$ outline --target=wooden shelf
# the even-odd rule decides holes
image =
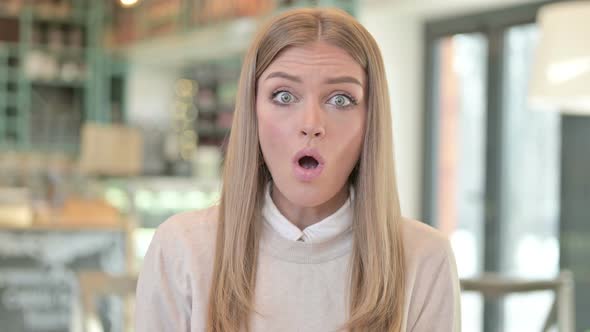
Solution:
[[[211,108],[198,108],[198,113],[201,115],[205,115],[218,114],[217,108],[213,107]]]
[[[47,45],[32,45],[30,50],[38,51],[46,53],[53,55],[62,56],[74,56],[82,58],[86,55],[87,49],[82,47],[83,48],[75,47],[64,47],[58,50],[52,49]]]
[[[70,15],[64,16],[48,16],[33,12],[32,17],[33,21],[48,23],[69,24],[81,25],[86,24],[86,16],[82,13],[74,13]],[[18,20],[22,18],[21,15],[3,12],[0,12],[0,19],[11,19]]]
[[[40,86],[55,87],[84,88],[85,86],[85,81],[76,81],[54,80],[49,80],[31,79],[33,80],[29,80],[33,86],[34,85]]]
[[[11,19],[18,20],[19,18],[20,17],[16,14],[13,14],[0,11],[0,19]]]
[[[200,137],[219,138],[223,138],[227,136],[230,132],[230,128],[213,128],[203,127],[198,129],[197,135]]]
[[[109,104],[110,78],[110,55],[104,54],[102,49],[103,36],[110,6],[107,1],[74,0],[46,1],[16,1],[23,4],[17,12],[10,3],[4,4],[5,0],[0,0],[0,33],[0,96],[3,108],[0,112],[10,113],[10,116],[0,117],[0,121],[5,121],[0,139],[1,148],[23,151],[57,151],[74,155],[79,152],[77,132],[73,130],[67,132],[67,137],[60,135],[51,135],[52,142],[41,138],[33,118],[39,114],[38,109],[61,109],[73,112],[63,113],[69,127],[75,128],[83,122],[79,119],[90,121],[109,121],[107,114],[111,109]],[[52,75],[40,75],[43,70],[43,57],[52,59]],[[64,45],[60,47],[51,47],[58,44]],[[64,67],[71,63],[71,69]],[[49,131],[54,132],[54,125]]]
[[[80,224],[80,225],[53,223],[55,224],[34,224],[30,226],[20,226],[4,225],[0,224],[0,231],[112,231],[121,232],[125,231],[125,227],[123,223],[117,226],[111,225],[89,224]]]
[[[51,23],[66,24],[71,25],[73,24],[78,25],[84,25],[86,19],[84,15],[75,13],[71,15],[65,16],[50,16],[42,15],[38,13],[33,13],[32,17],[33,21],[37,21],[47,23]]]

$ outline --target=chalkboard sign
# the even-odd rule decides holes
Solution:
[[[125,234],[121,231],[71,231],[33,230],[0,230],[0,332],[59,332],[70,331],[73,313],[78,294],[76,272],[82,270],[98,270],[116,274],[125,273]],[[121,306],[108,304],[106,309],[107,325],[109,331],[119,331],[122,314]]]

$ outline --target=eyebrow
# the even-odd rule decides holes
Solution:
[[[362,87],[361,82],[357,79],[351,76],[342,76],[340,77],[330,78],[324,81],[325,83],[330,84],[351,83],[356,84]],[[273,78],[283,78],[298,83],[302,83],[302,79],[300,77],[288,74],[284,72],[273,72],[267,76],[266,80]]]
[[[360,81],[353,77],[349,76],[343,76],[341,77],[331,78],[326,80],[325,82],[329,84],[349,83],[357,84],[358,85],[362,87],[362,85]]]
[[[296,76],[290,75],[284,72],[274,72],[270,74],[269,74],[265,80],[267,80],[273,78],[282,78],[299,83],[302,83],[302,79]]]

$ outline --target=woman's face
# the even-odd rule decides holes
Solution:
[[[293,204],[303,207],[317,207],[346,190],[348,178],[359,158],[364,135],[367,107],[365,91],[366,79],[363,68],[342,49],[324,42],[316,42],[305,46],[289,48],[280,53],[260,77],[257,83],[256,110],[259,129],[259,140],[265,162],[279,191]]]

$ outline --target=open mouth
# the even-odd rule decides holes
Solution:
[[[303,182],[310,182],[321,175],[325,166],[325,162],[321,154],[314,148],[308,148],[300,150],[294,157],[293,162],[294,167],[293,170],[294,174],[297,179]]]
[[[302,167],[306,169],[314,169],[318,167],[319,166],[319,162],[313,157],[309,156],[304,156],[298,160],[298,164]]]

